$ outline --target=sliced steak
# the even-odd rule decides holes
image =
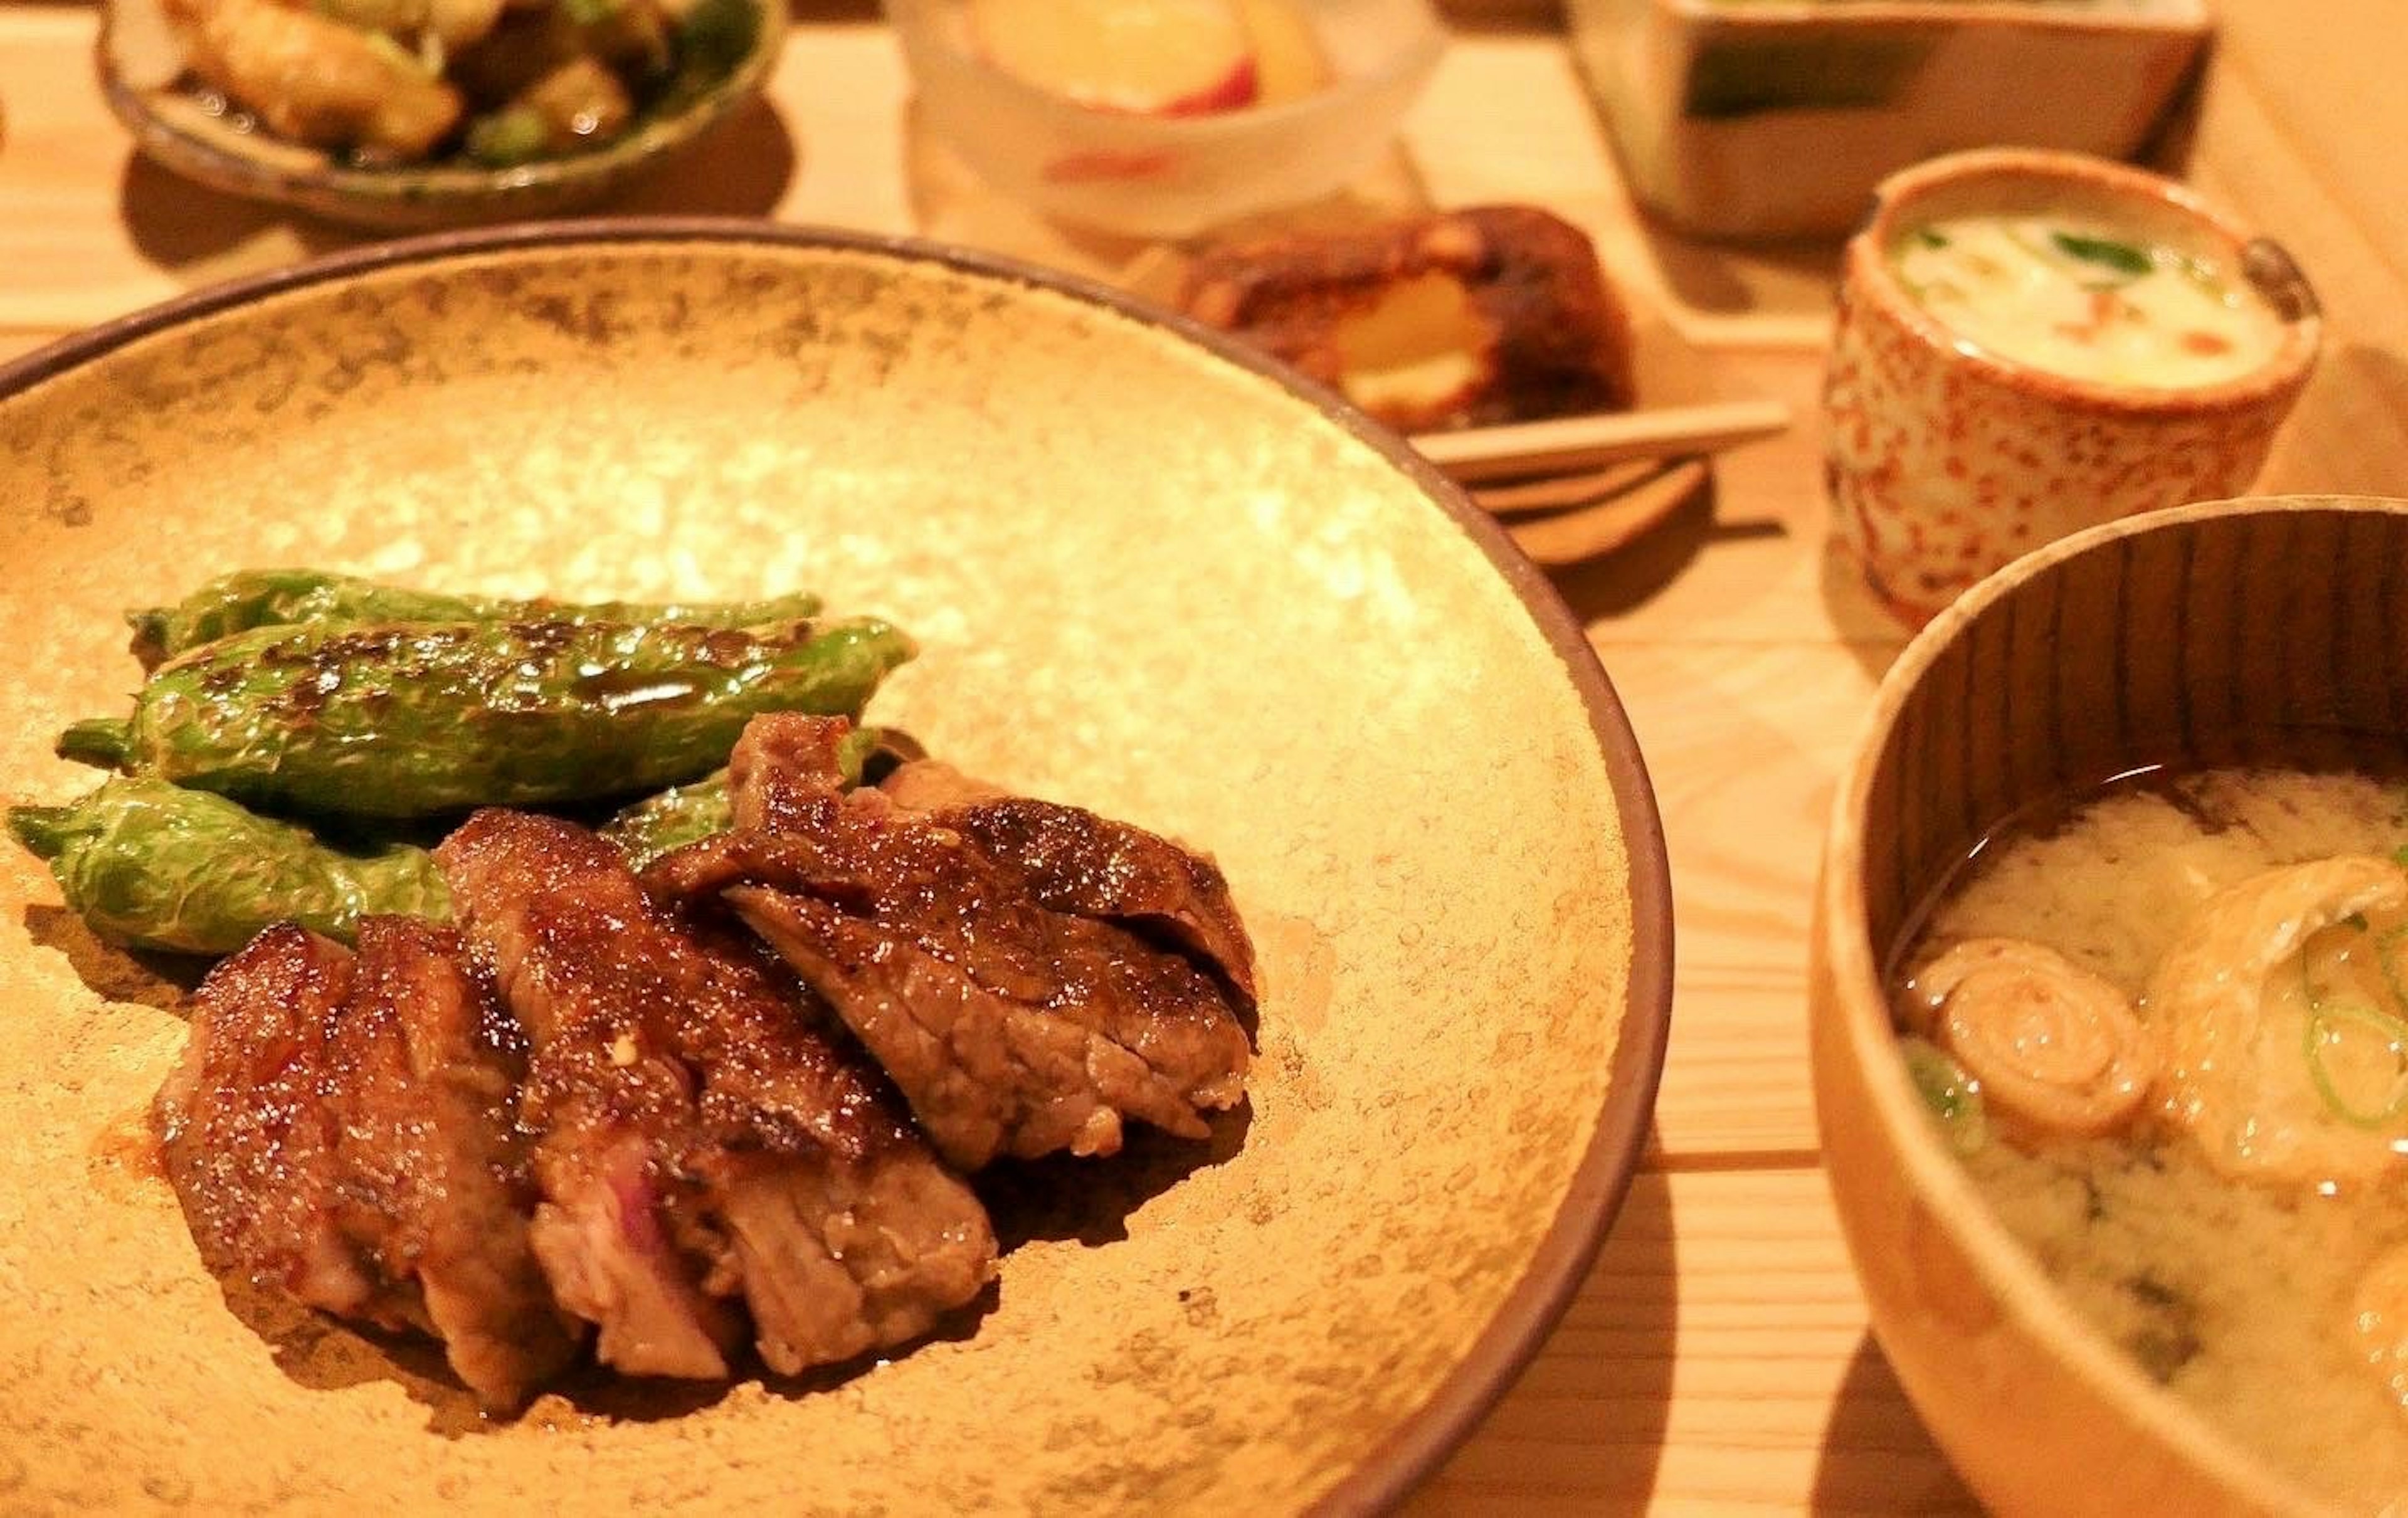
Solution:
[[[980,1291],[994,1275],[996,1246],[984,1209],[911,1127],[889,1084],[851,1043],[825,1007],[752,938],[718,913],[679,915],[697,976],[680,1030],[681,1055],[704,1074],[699,1110],[710,1143],[690,1160],[715,1197],[739,1262],[764,1361],[786,1374],[917,1338]]]
[[[703,1292],[698,1263],[682,1248],[700,1235],[682,1214],[694,1201],[681,1179],[684,1152],[696,1141],[693,1081],[672,1051],[675,989],[635,936],[652,919],[627,902],[606,873],[586,866],[581,830],[518,812],[477,812],[437,850],[465,936],[495,972],[500,993],[529,1038],[528,1078],[521,1100],[521,1123],[536,1134],[531,1168],[542,1196],[532,1218],[531,1244],[562,1306],[598,1327],[597,1357],[627,1373],[715,1380],[728,1376],[726,1354],[741,1339],[741,1323],[728,1305]]]
[[[1182,954],[1160,948],[1121,923],[1049,905],[1047,892],[1101,900],[1103,886],[1079,885],[1069,857],[1084,848],[1089,865],[1111,847],[1037,845],[1011,811],[968,831],[955,823],[963,809],[917,812],[875,791],[844,794],[831,758],[841,723],[780,714],[750,723],[730,763],[735,830],[665,860],[648,879],[662,894],[724,897],[834,1009],[898,1085],[921,1124],[947,1158],[968,1169],[1001,1154],[1108,1153],[1119,1149],[1125,1114],[1188,1138],[1207,1135],[1201,1110],[1233,1106],[1242,1096],[1249,1045],[1223,987]],[[982,830],[1002,839],[1002,854],[981,842]],[[1251,953],[1236,959],[1250,984]]]
[[[1079,808],[1010,794],[942,762],[922,758],[900,764],[876,788],[897,808],[932,814],[970,836],[997,866],[1016,872],[1023,886],[1039,904],[1054,910],[1117,922],[1159,938],[1222,977],[1244,1007],[1251,1009],[1255,995],[1254,952],[1221,870],[1210,860],[1159,835]],[[751,723],[731,758],[731,798],[738,826],[778,831],[812,798],[842,787],[838,752],[849,727],[843,719],[777,713]]]
[[[336,1124],[344,1229],[389,1281],[416,1280],[426,1317],[454,1370],[488,1408],[509,1411],[566,1368],[580,1348],[574,1323],[560,1311],[533,1253],[525,1212],[533,1201],[513,1110],[523,1062],[520,1031],[500,1009],[490,981],[466,958],[454,931],[413,917],[372,916],[361,920],[351,991],[328,1035],[326,1096]]]
[[[1161,939],[1220,975],[1248,1010],[1255,995],[1253,949],[1219,867],[1209,860],[1151,832],[1073,807],[1023,797],[1001,797],[945,807],[935,813],[940,822],[963,832],[997,864],[1013,871],[1036,901],[1054,910],[1116,923]]]
[[[996,1246],[984,1212],[968,1188],[940,1167],[870,1073],[830,1039],[796,985],[745,943],[652,906],[611,846],[569,823],[492,809],[474,815],[439,851],[469,934],[489,950],[532,1044],[526,1122],[540,1130],[535,1169],[547,1199],[538,1212],[537,1246],[566,1305],[601,1325],[603,1357],[625,1369],[716,1376],[700,1349],[726,1347],[724,1298],[739,1295],[751,1310],[763,1359],[787,1374],[917,1337],[991,1279]]]
[[[345,1230],[337,1125],[322,1093],[327,1069],[325,1029],[351,991],[354,958],[349,950],[290,923],[268,927],[212,968],[194,995],[185,1053],[155,1098],[165,1163],[205,1263],[215,1273],[280,1289],[308,1305],[397,1328],[420,1322],[414,1294],[382,1280]]]

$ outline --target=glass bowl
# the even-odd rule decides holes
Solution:
[[[1445,45],[1445,33],[1426,0],[1288,0],[1287,6],[1312,32],[1331,75],[1328,82],[1297,98],[1207,113],[1157,115],[1093,107],[1009,72],[983,56],[974,40],[970,0],[885,0],[885,10],[904,47],[924,125],[996,190],[1059,220],[1107,232],[1160,238],[1186,237],[1239,217],[1314,199],[1339,190],[1373,165],[1425,84]]]

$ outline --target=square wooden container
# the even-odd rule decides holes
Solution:
[[[2128,159],[2148,149],[2191,93],[2214,26],[2201,0],[1566,0],[1571,40],[1639,201],[1682,231],[1710,236],[1763,237],[1843,235],[1865,213],[1873,185],[1895,170],[1936,153],[1983,146],[2056,147]]]

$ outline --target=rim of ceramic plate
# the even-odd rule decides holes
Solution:
[[[740,244],[845,251],[939,265],[966,274],[1051,290],[1180,337],[1305,400],[1413,481],[1483,551],[1564,664],[1612,781],[1627,865],[1631,933],[1625,1010],[1611,1062],[1609,1088],[1589,1144],[1524,1272],[1473,1343],[1422,1404],[1404,1417],[1313,1505],[1323,1512],[1381,1511],[1400,1503],[1499,1403],[1544,1343],[1586,1277],[1627,1196],[1642,1156],[1670,1030],[1673,923],[1668,852],[1647,768],[1626,712],[1582,625],[1537,566],[1514,546],[1503,527],[1405,441],[1334,393],[1227,336],[1093,280],[1013,259],[914,237],[725,218],[602,217],[447,231],[363,247],[194,291],[64,338],[0,367],[0,402],[144,337],[236,308],[308,287],[395,268],[473,256],[580,245]]]

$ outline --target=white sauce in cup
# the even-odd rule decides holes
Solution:
[[[1910,227],[1888,252],[1898,280],[1915,301],[1975,349],[2071,378],[2111,384],[2159,388],[2193,387],[2230,380],[2262,366],[2276,353],[2284,331],[2281,318],[2237,270],[2092,222],[2059,217],[1977,215],[1936,220]]]

